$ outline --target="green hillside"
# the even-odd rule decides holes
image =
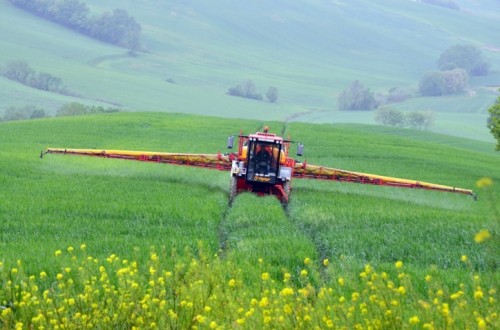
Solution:
[[[469,86],[474,93],[447,98],[412,99],[397,106],[405,110],[432,110],[437,113],[435,131],[488,141],[492,139],[484,126],[487,108],[496,97],[494,89],[483,89],[484,85],[498,85],[500,61],[495,27],[499,23],[498,1],[484,1],[479,4],[468,1],[457,1],[463,10],[454,11],[413,1],[355,1],[345,2],[297,1],[292,4],[287,1],[228,1],[216,3],[172,1],[151,3],[131,1],[86,1],[92,11],[96,13],[124,7],[143,27],[144,51],[132,57],[126,50],[93,40],[19,10],[5,0],[0,2],[0,29],[7,32],[0,35],[0,65],[15,59],[27,61],[35,70],[62,78],[68,89],[80,95],[77,99],[33,90],[0,77],[0,114],[9,106],[38,105],[54,115],[60,105],[72,101],[105,106],[118,106],[134,111],[177,112],[263,120],[286,120],[338,123],[343,122],[373,123],[373,115],[369,113],[348,113],[336,111],[337,94],[356,78],[376,92],[384,92],[393,87],[416,88],[418,80],[424,72],[436,69],[436,60],[443,50],[456,43],[470,43],[481,48],[486,58],[492,63],[493,71],[488,79],[472,79]],[[227,89],[248,79],[254,81],[259,92],[264,93],[270,85],[279,88],[279,98],[276,104],[232,97],[225,94]]]

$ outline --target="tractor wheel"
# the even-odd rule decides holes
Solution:
[[[282,201],[282,205],[286,212],[287,211],[288,213],[288,206],[290,199],[291,184],[290,181],[286,181],[283,185],[283,190],[285,193],[287,197],[287,200],[283,199]]]
[[[229,205],[231,206],[237,194],[237,177],[235,176],[231,176],[230,183],[230,188],[229,201]]]

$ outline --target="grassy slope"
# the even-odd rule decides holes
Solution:
[[[291,124],[285,127],[286,132],[307,145],[308,162],[353,170],[410,178],[474,189],[475,181],[484,176],[492,177],[496,184],[493,191],[481,193],[477,204],[468,197],[441,193],[324,182],[295,180],[290,216],[286,218],[277,200],[271,197],[259,198],[244,194],[238,197],[233,208],[227,208],[228,174],[222,172],[126,161],[49,155],[40,160],[37,155],[46,146],[108,148],[192,152],[216,152],[224,147],[226,137],[242,128],[247,133],[262,127],[262,122],[153,113],[119,114],[0,123],[0,186],[0,211],[3,229],[0,234],[1,261],[9,264],[21,257],[28,272],[47,268],[56,273],[58,266],[51,257],[55,250],[86,243],[90,254],[102,258],[114,252],[123,257],[147,257],[151,245],[168,247],[195,246],[200,239],[214,252],[223,246],[227,255],[253,275],[250,265],[262,256],[276,268],[272,271],[280,274],[282,266],[292,270],[300,266],[306,255],[319,261],[326,257],[342,267],[352,269],[367,261],[380,266],[398,259],[407,260],[409,267],[422,270],[431,264],[460,271],[460,254],[469,255],[475,268],[490,269],[498,267],[498,255],[488,250],[498,248],[498,238],[485,247],[472,243],[473,236],[479,229],[488,228],[496,238],[499,230],[492,213],[492,193],[499,193],[498,155],[491,150],[492,144],[414,131],[381,128],[372,126]],[[282,129],[281,123],[270,123],[277,132]],[[37,249],[31,248],[36,240]]]
[[[494,15],[495,2],[472,4],[466,1],[460,4],[473,12],[446,10],[409,1],[387,1],[377,4],[367,1],[356,1],[343,4],[312,1],[290,2],[274,1],[246,2],[232,1],[216,6],[199,0],[189,4],[179,1],[156,3],[129,1],[112,2],[88,1],[93,11],[97,12],[118,7],[127,9],[143,25],[145,45],[149,51],[137,57],[129,57],[124,50],[94,41],[17,10],[4,1],[0,2],[1,29],[9,32],[0,36],[3,51],[0,55],[0,63],[14,59],[26,59],[36,71],[48,72],[62,78],[70,90],[80,92],[84,98],[77,101],[120,105],[134,110],[180,112],[260,119],[284,119],[294,114],[316,109],[325,111],[298,118],[303,121],[324,122],[350,121],[372,123],[371,115],[347,114],[334,111],[337,93],[354,79],[359,79],[376,91],[384,91],[393,86],[414,86],[423,71],[434,69],[435,60],[446,46],[460,42],[470,42],[480,46],[495,45],[497,38],[493,28],[500,17]],[[458,122],[484,123],[486,106],[495,98],[492,93],[479,93],[473,97],[461,97],[444,100],[411,101],[401,106],[407,109],[429,109],[446,112],[472,112],[473,121],[452,115],[438,116],[436,130],[463,134],[451,128]],[[27,89],[11,82],[0,80],[0,110],[11,105],[38,104],[53,113],[67,98]],[[224,94],[227,88],[251,78],[262,93],[270,86],[277,86],[280,94],[279,104],[271,104],[230,97]],[[492,140],[483,126],[466,124],[464,134],[484,140]],[[485,50],[485,55],[498,67],[500,54]],[[177,84],[165,83],[166,78],[173,78]],[[19,89],[23,90],[22,97],[17,97]],[[498,76],[491,83],[498,82]]]

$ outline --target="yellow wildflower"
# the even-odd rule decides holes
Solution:
[[[62,251],[61,250],[57,250],[56,249],[55,254],[56,257],[61,255],[62,253]]]
[[[307,257],[304,259],[304,265],[308,265],[311,264],[311,259]]]
[[[307,270],[303,269],[300,273],[301,278],[302,277],[306,277],[308,274]]]
[[[414,316],[409,319],[409,323],[413,325],[418,324],[420,322],[420,318],[419,320],[418,316]]]
[[[483,177],[476,182],[476,186],[479,188],[485,188],[491,186],[493,184],[493,180],[491,178],[487,177]]]
[[[270,276],[268,272],[265,272],[261,274],[261,278],[264,282],[265,281],[269,280]]]
[[[324,259],[323,262],[323,264],[326,268],[329,264],[329,259]]]
[[[399,269],[403,267],[403,262],[401,261],[397,261],[395,264],[395,268]]]
[[[234,287],[236,284],[236,280],[234,279],[230,279],[232,280],[229,280],[228,284],[230,287]]]
[[[464,262],[466,262],[468,259],[467,255],[462,255],[461,257],[461,261]]]
[[[481,243],[485,241],[491,237],[491,235],[488,230],[484,229],[475,234],[475,235],[474,239],[477,244]]]

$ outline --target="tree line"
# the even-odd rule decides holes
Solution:
[[[231,87],[227,90],[227,94],[233,96],[253,99],[258,100],[263,100],[263,95],[257,92],[255,84],[252,80],[246,80],[241,84]],[[274,103],[278,100],[278,88],[270,86],[267,91],[266,96],[269,102]]]
[[[470,76],[481,76],[489,74],[491,64],[482,57],[482,53],[477,47],[470,45],[454,45],[443,52],[437,61],[438,71],[433,71],[425,73],[421,78],[418,85],[418,93],[402,88],[392,88],[386,93],[374,93],[357,80],[353,82],[344,90],[338,95],[338,108],[341,110],[372,110],[386,104],[401,102],[418,94],[422,96],[439,96],[460,93],[466,91],[468,84],[468,80]]]
[[[96,39],[135,51],[141,49],[141,25],[123,9],[115,9],[111,12],[105,12],[99,15],[90,16],[90,11],[86,4],[78,0],[9,0],[11,3],[20,8],[41,17],[64,26],[78,32]]]
[[[380,107],[375,113],[374,118],[376,122],[385,126],[411,127],[410,128],[426,130],[434,123],[434,113],[431,111],[414,111],[405,113],[400,110],[388,107]]]
[[[41,72],[37,73],[34,69],[32,69],[26,61],[20,60],[15,60],[7,63],[4,67],[0,67],[0,75],[6,77],[6,78],[37,89],[67,95],[75,96],[75,94],[68,91],[64,85],[62,79],[45,72]]]
[[[7,121],[24,120],[40,118],[51,117],[47,112],[47,111],[39,107],[32,105],[26,105],[24,106],[12,106],[8,107],[0,118],[0,121]],[[69,102],[59,107],[56,112],[56,117],[65,116],[70,116],[91,114],[104,113],[122,112],[123,110],[119,108],[115,108],[111,107],[105,108],[101,106],[91,106],[76,102]]]

